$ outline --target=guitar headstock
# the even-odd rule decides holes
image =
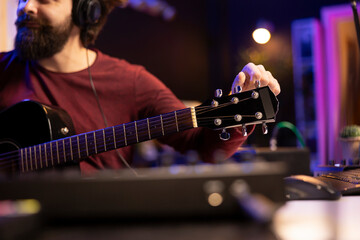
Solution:
[[[211,128],[214,129],[224,129],[239,126],[243,126],[255,124],[264,124],[270,122],[275,122],[275,117],[278,111],[279,105],[277,98],[268,87],[262,87],[256,89],[231,95],[220,97],[215,97],[206,101],[201,105],[197,106],[195,110],[198,126]]]

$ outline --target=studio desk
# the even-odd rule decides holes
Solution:
[[[228,239],[359,239],[357,234],[360,221],[360,199],[356,197],[343,197],[335,201],[285,201],[283,177],[287,174],[284,164],[276,162],[254,162],[254,163],[190,166],[179,166],[138,171],[138,176],[134,176],[130,171],[109,171],[90,178],[82,178],[74,173],[56,173],[26,176],[17,179],[7,180],[3,179],[0,183],[0,239],[8,240],[19,239],[61,240],[66,239],[154,239],[158,240],[167,239],[205,239],[209,240]]]

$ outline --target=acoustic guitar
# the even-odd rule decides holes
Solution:
[[[267,86],[257,89],[226,96],[217,96],[196,107],[187,108],[132,122],[80,134],[74,136],[74,128],[70,117],[64,110],[28,100],[18,103],[0,113],[0,169],[10,174],[31,172],[63,165],[77,163],[86,157],[152,139],[199,127],[207,127],[213,129],[221,129],[220,138],[227,141],[230,137],[226,129],[238,126],[242,126],[243,135],[247,135],[245,126],[253,124],[262,124],[264,133],[267,131],[266,123],[275,121],[275,117],[278,110],[278,100]]]

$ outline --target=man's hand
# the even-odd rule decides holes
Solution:
[[[236,77],[232,85],[231,92],[236,93],[242,91],[247,91],[259,87],[268,86],[275,95],[279,94],[281,90],[278,81],[274,78],[270,72],[265,69],[263,65],[256,65],[252,63],[248,63]]]

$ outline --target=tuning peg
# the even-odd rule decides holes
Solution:
[[[226,141],[230,139],[230,133],[226,132],[226,131],[225,127],[219,135],[220,139],[224,141]]]
[[[219,106],[219,102],[215,100],[214,99],[211,103],[211,106],[214,107],[218,107]]]
[[[268,127],[266,123],[264,122],[262,125],[262,131],[264,135],[268,134]]]
[[[222,124],[222,120],[218,118],[214,119],[214,122],[215,126],[220,126]]]
[[[215,93],[215,97],[219,98],[222,97],[223,93],[222,89],[216,89]]]
[[[242,91],[242,87],[238,85],[238,87],[237,85],[234,89],[234,93],[240,93]]]
[[[255,91],[253,91],[251,95],[251,96],[253,99],[257,99],[259,97],[259,93]]]
[[[261,119],[263,116],[264,115],[260,112],[256,112],[255,115],[256,120],[257,119]]]
[[[242,126],[242,134],[244,137],[248,135],[246,126],[244,123]]]
[[[237,97],[233,97],[231,100],[232,103],[234,104],[238,104],[239,103],[239,99]]]

